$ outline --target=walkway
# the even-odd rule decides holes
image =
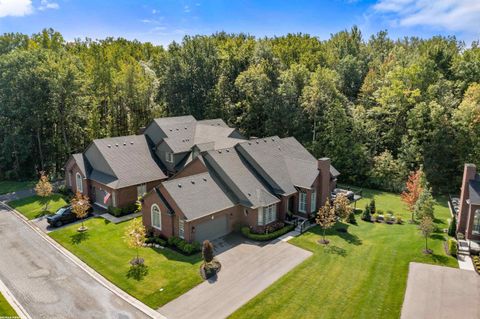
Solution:
[[[53,246],[22,219],[12,212],[1,207],[0,212],[0,279],[32,318],[148,318],[147,315],[100,283],[77,264]]]
[[[276,240],[270,243],[262,245],[248,241],[244,241],[225,251],[217,257],[222,264],[222,269],[215,279],[203,282],[183,295],[160,308],[159,312],[170,319],[191,318],[199,319],[216,318],[225,318],[269,286],[286,273],[310,256],[312,253],[280,240]]]
[[[114,216],[108,213],[102,213],[104,214],[99,214],[99,216],[115,224],[116,224],[133,219],[142,215],[142,213],[138,213],[130,214],[119,217]]]

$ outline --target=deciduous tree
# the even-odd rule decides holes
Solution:
[[[72,210],[76,216],[77,218],[81,219],[82,223],[80,229],[79,227],[79,231],[84,231],[87,229],[84,225],[84,219],[88,214],[88,212],[91,207],[88,197],[79,192],[76,192],[75,196],[71,199],[71,204]]]
[[[433,232],[435,228],[435,226],[431,217],[426,216],[422,218],[422,219],[419,226],[422,235],[425,239],[425,248],[424,253],[429,254],[432,252],[428,247],[428,239]]]
[[[330,228],[334,225],[335,225],[337,216],[336,217],[335,208],[329,203],[331,202],[328,198],[324,206],[320,207],[316,217],[316,223],[321,227],[323,232],[321,244],[328,244],[329,242],[325,237],[326,230]]]
[[[146,236],[146,231],[141,218],[135,218],[126,229],[125,234],[125,240],[127,244],[130,248],[134,248],[136,251],[136,256],[131,262],[132,266],[139,265],[143,265],[144,261],[139,256],[139,250],[145,242]]]
[[[423,172],[420,169],[414,172],[411,172],[409,176],[405,186],[405,190],[401,194],[401,199],[406,205],[408,210],[411,214],[411,220],[414,221],[414,214],[415,206],[423,190],[422,181],[422,176]]]
[[[53,191],[53,187],[49,181],[48,176],[45,172],[42,171],[41,174],[40,178],[38,182],[35,187],[35,191],[38,196],[42,197],[44,202],[45,202],[45,205],[43,210],[46,211],[48,210],[49,198]]]
[[[337,215],[340,219],[345,220],[349,217],[353,210],[353,209],[350,204],[350,200],[348,198],[345,194],[338,194],[335,198],[333,203],[333,207],[335,211],[336,217]]]

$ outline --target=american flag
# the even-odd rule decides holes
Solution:
[[[104,196],[103,200],[104,204],[108,204],[107,203],[111,195],[110,193],[104,190],[105,195]]]

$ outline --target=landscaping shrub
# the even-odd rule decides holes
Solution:
[[[472,256],[472,261],[475,269],[478,274],[480,274],[480,257],[478,256]]]
[[[189,243],[183,239],[175,236],[171,236],[173,237],[168,238],[168,245],[173,248],[184,254],[189,255],[200,251],[200,244],[197,242]]]
[[[350,213],[350,214],[347,221],[350,224],[357,224],[354,212]]]
[[[282,228],[270,233],[266,234],[261,234],[253,233],[248,226],[242,227],[241,231],[244,236],[250,239],[258,241],[266,241],[274,239],[283,235],[294,229],[296,227],[293,225],[287,225]]]
[[[379,215],[384,215],[384,211],[380,209],[376,211],[376,214]]]
[[[401,216],[398,216],[396,219],[396,224],[403,224],[403,220]]]
[[[372,217],[370,212],[370,208],[368,204],[365,207],[364,211],[363,211],[361,219],[365,221],[371,222],[371,217]]]
[[[448,235],[452,237],[455,237],[456,229],[456,218],[454,215],[449,225],[448,231]]]
[[[121,208],[109,206],[107,210],[108,212],[109,213],[114,216],[117,217],[123,216],[122,214],[122,210]]]
[[[162,238],[156,236],[147,237],[147,238],[145,242],[147,244],[157,244],[161,246],[167,246],[167,241]]]
[[[284,227],[285,225],[284,223],[280,221],[276,221],[266,226],[252,226],[250,229],[251,232],[255,234],[265,234],[274,232]]]
[[[453,256],[456,256],[457,254],[457,241],[455,239],[451,238],[449,239],[448,240],[448,253]]]
[[[376,214],[377,213],[375,201],[376,200],[372,199],[369,206],[370,210],[371,215],[372,214]]]

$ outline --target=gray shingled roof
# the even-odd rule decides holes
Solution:
[[[166,178],[166,176],[156,162],[154,155],[151,151],[151,147],[148,142],[146,136],[142,135],[125,136],[93,140],[93,143],[97,148],[114,173],[114,176],[110,176],[94,169],[91,174],[90,178],[105,184],[108,181],[107,185],[113,188],[120,188]],[[117,178],[117,180],[112,180],[112,178]]]
[[[340,174],[338,170],[332,165],[330,165],[330,173],[333,178],[335,178],[339,176]]]
[[[77,154],[72,154],[72,156],[80,170],[84,177],[86,177],[88,176],[89,168],[87,163],[88,163],[85,159],[83,154],[81,153],[75,153]]]
[[[235,206],[235,203],[226,194],[218,182],[209,172],[203,173],[167,181],[163,182],[162,184],[171,196],[188,220],[194,220],[217,211],[223,210]]]
[[[250,207],[255,207],[271,205],[280,201],[277,197],[272,194],[267,185],[265,185],[239,154],[234,147],[220,150],[214,150],[206,152],[203,157],[205,161],[231,189],[238,199],[241,204]]]
[[[480,205],[480,176],[477,175],[475,179],[469,181],[469,198],[470,204]]]

